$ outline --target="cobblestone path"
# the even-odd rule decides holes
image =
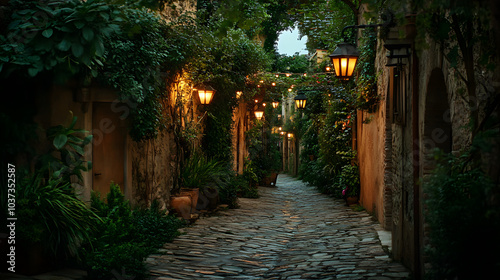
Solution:
[[[277,188],[259,188],[260,199],[240,199],[240,208],[219,212],[214,216],[198,219],[194,225],[184,229],[185,233],[172,242],[166,244],[159,255],[152,255],[148,260],[152,280],[176,279],[405,279],[409,274],[401,264],[392,261],[382,248],[376,229],[378,225],[366,212],[355,212],[340,201],[319,193],[312,187],[307,186],[302,182],[286,175],[280,174],[277,183]]]

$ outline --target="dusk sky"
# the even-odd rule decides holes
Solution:
[[[278,41],[278,52],[281,54],[285,54],[290,56],[295,54],[297,51],[301,54],[308,54],[306,49],[305,44],[307,40],[307,36],[305,36],[299,41],[299,32],[297,28],[292,31],[283,31],[280,35]]]

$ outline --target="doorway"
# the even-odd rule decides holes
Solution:
[[[113,182],[119,185],[123,194],[124,192],[125,174],[124,170],[125,166],[126,144],[127,130],[125,121],[120,118],[118,114],[112,111],[111,103],[99,102],[93,103],[92,126],[93,141],[92,152],[93,166],[92,170],[93,184],[93,190],[101,194],[101,197],[105,197],[110,190],[110,184]]]

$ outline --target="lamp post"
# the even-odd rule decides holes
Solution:
[[[215,91],[211,86],[202,86],[204,85],[200,86],[197,89],[201,104],[206,105],[210,103],[213,98]]]

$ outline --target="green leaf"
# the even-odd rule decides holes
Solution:
[[[51,37],[53,33],[53,29],[47,29],[43,31],[42,34],[44,37],[49,38]]]
[[[32,77],[36,76],[39,72],[39,69],[37,68],[29,68],[28,70],[28,74]]]
[[[54,179],[55,177],[56,179],[60,177],[61,175],[61,171],[63,170],[59,170],[57,171],[56,171],[52,174]]]
[[[63,39],[57,46],[58,49],[62,51],[68,51],[70,49],[71,45],[71,43],[65,39]]]
[[[100,41],[95,44],[96,51],[96,55],[100,57],[104,55],[105,49],[102,41],[100,40],[98,40]]]
[[[83,141],[83,145],[86,145],[92,141],[93,137],[93,135],[88,135],[88,137],[87,135]]]
[[[60,134],[56,136],[53,141],[53,146],[54,144],[55,148],[59,150],[64,147],[67,141],[67,136],[63,134]]]
[[[69,129],[73,129],[77,121],[77,117],[75,116],[73,116],[72,121],[68,128]]]
[[[74,23],[75,27],[79,28],[77,29],[82,29],[85,25],[85,23],[80,21],[75,21]]]
[[[88,27],[84,27],[82,31],[83,38],[87,41],[91,41],[94,37],[94,33],[92,29]]]
[[[78,58],[82,56],[84,49],[82,45],[78,43],[73,43],[71,47],[73,55]]]

